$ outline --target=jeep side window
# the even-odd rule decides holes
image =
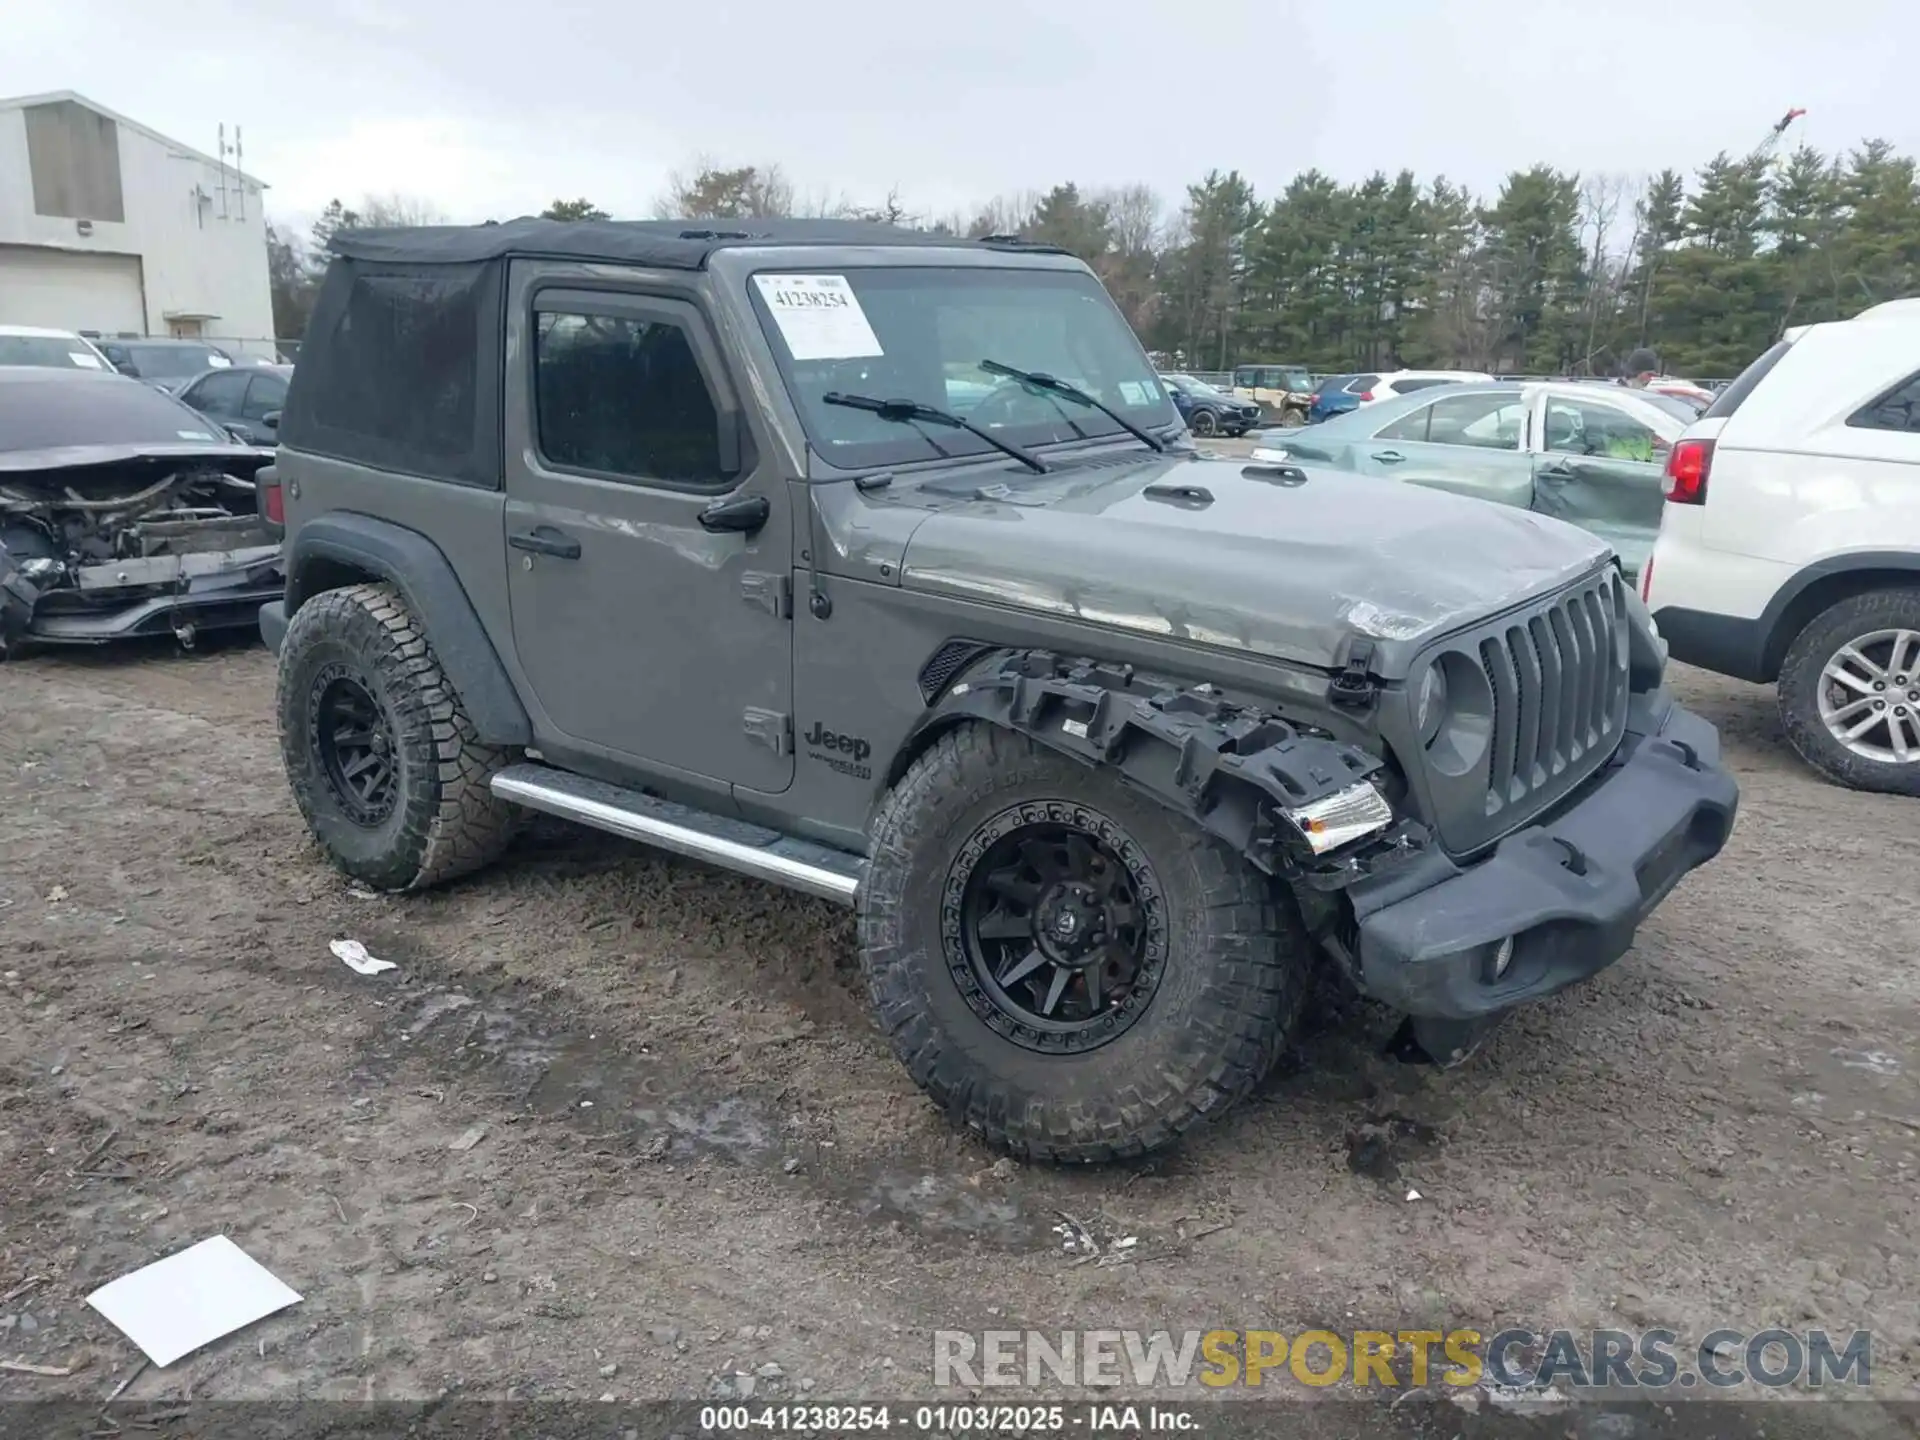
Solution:
[[[1855,428],[1868,428],[1920,433],[1920,374],[1916,374],[1892,389],[1848,419],[1847,426]]]
[[[725,479],[719,451],[717,411],[685,331],[669,321],[543,310],[536,313],[534,364],[537,438],[542,455],[555,466],[614,477],[711,486]]]

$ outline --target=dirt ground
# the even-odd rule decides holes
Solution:
[[[267,654],[243,647],[26,660],[0,670],[0,1302],[0,1357],[74,1370],[69,1377],[0,1373],[0,1398],[103,1397],[139,1357],[82,1299],[103,1281],[222,1230],[304,1295],[301,1304],[132,1385],[128,1398],[694,1397],[737,1393],[736,1373],[755,1375],[759,1397],[927,1396],[933,1328],[1499,1326],[1872,1328],[1877,1393],[1920,1396],[1920,1099],[1914,801],[1847,793],[1818,781],[1786,749],[1767,691],[1678,670],[1680,694],[1720,726],[1745,797],[1731,849],[1674,894],[1623,961],[1587,986],[1519,1014],[1470,1065],[1450,1073],[1393,1062],[1353,1019],[1324,1019],[1253,1101],[1155,1164],[1073,1174],[1002,1165],[931,1112],[886,1050],[857,996],[851,917],[832,907],[564,826],[536,830],[498,867],[439,892],[401,900],[356,893],[312,848],[281,780]],[[1103,1243],[1136,1236],[1125,1264],[1081,1264],[1055,1233],[1064,1211]],[[400,968],[362,978],[328,953],[332,938],[353,937]],[[1351,1165],[1356,1127],[1388,1118],[1386,1150]]]

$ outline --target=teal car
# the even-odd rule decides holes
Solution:
[[[1664,501],[1663,486],[1666,456],[1691,419],[1684,405],[1619,385],[1579,382],[1511,383],[1461,383],[1422,391],[1339,415],[1308,428],[1270,433],[1254,457],[1390,478],[1537,511],[1581,526],[1612,544],[1629,576],[1637,576],[1657,538]]]

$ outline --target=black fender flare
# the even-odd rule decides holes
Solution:
[[[1006,729],[1088,767],[1102,768],[1234,848],[1263,873],[1325,889],[1341,889],[1368,872],[1388,851],[1398,855],[1426,846],[1427,831],[1415,821],[1395,821],[1364,844],[1316,857],[1301,830],[1285,814],[1370,780],[1386,767],[1383,760],[1356,746],[1304,730],[1271,713],[1227,700],[1212,686],[1051,652],[994,650],[976,659],[930,708],[902,748],[910,755],[939,733],[969,719]]]
[[[456,690],[482,741],[495,746],[526,746],[532,741],[530,720],[506,670],[452,564],[431,540],[411,528],[354,512],[326,512],[299,524],[287,544],[285,613],[289,621],[312,596],[370,574],[393,584],[424,627],[434,655]]]

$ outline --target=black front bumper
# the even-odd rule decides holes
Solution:
[[[1430,1026],[1431,1032],[1449,1035],[1447,1050],[1467,1049],[1476,1023],[1589,977],[1626,953],[1638,928],[1685,874],[1719,854],[1732,829],[1738,804],[1738,785],[1720,762],[1719,736],[1712,725],[1675,704],[1655,733],[1628,733],[1616,758],[1564,811],[1502,839],[1491,855],[1461,870],[1433,851],[1406,875],[1386,874],[1349,890],[1358,922],[1358,982],[1367,994],[1418,1019],[1463,1024]],[[1493,975],[1495,948],[1507,937],[1513,939],[1512,959],[1502,974]],[[1446,875],[1408,893],[1429,868]]]

